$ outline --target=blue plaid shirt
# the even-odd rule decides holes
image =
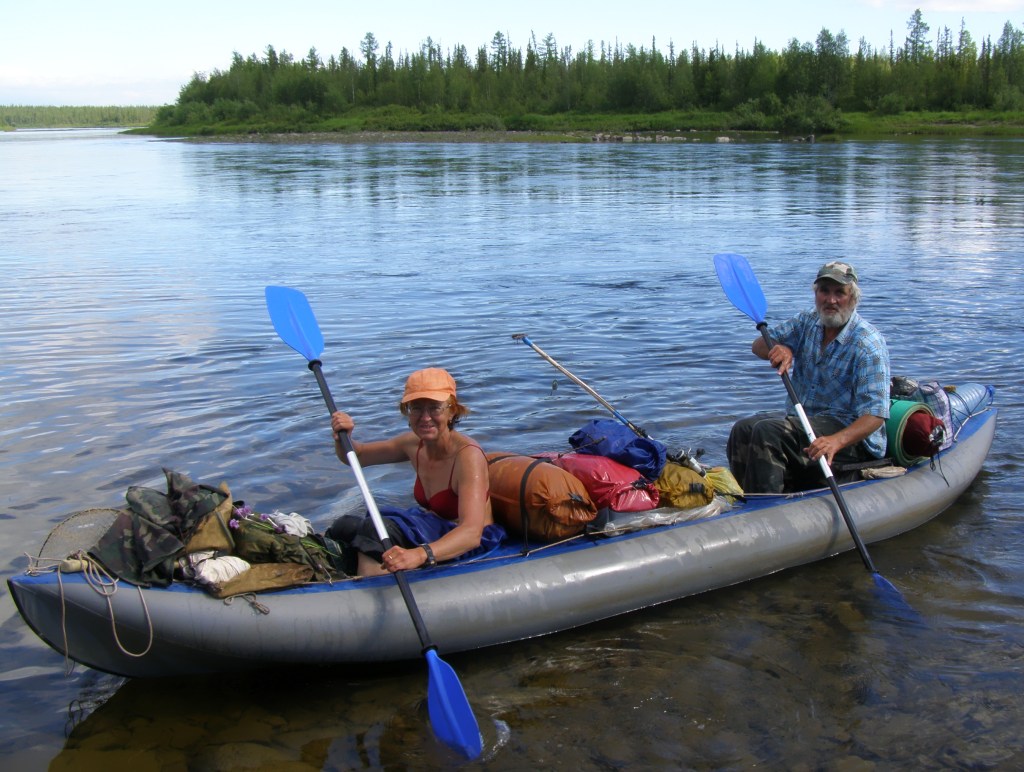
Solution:
[[[773,341],[781,343],[792,349],[794,356],[791,378],[796,392],[808,416],[827,415],[848,425],[861,416],[869,414],[884,419],[889,417],[890,366],[887,346],[883,335],[855,311],[835,340],[822,351],[823,329],[816,311],[805,311],[788,320],[769,327],[768,331]],[[884,457],[887,443],[885,425],[863,440],[868,451],[876,457]],[[787,409],[790,414],[796,414],[791,401],[787,399]]]

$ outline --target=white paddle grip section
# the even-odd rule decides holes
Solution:
[[[377,507],[374,499],[366,481],[357,456],[354,449],[348,451],[346,455],[349,465],[355,476],[379,538],[383,542],[389,538],[383,523],[382,517]]]
[[[816,439],[816,436],[804,410],[803,405],[799,402],[795,404],[795,409],[806,434],[807,434],[810,443]],[[819,459],[819,463],[826,479],[829,479],[833,477],[832,471],[826,457],[823,454]]]

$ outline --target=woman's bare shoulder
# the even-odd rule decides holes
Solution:
[[[456,451],[456,458],[459,464],[463,464],[475,466],[480,465],[487,466],[487,460],[486,453],[479,442],[465,435],[460,435],[461,443]]]

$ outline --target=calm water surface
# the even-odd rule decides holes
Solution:
[[[128,485],[160,486],[163,466],[219,483],[258,508],[302,512],[321,528],[359,500],[350,474],[333,457],[326,412],[304,360],[278,341],[263,305],[265,284],[294,285],[308,295],[328,341],[323,364],[337,401],[355,415],[363,438],[401,429],[395,405],[406,373],[429,364],[450,368],[474,413],[464,427],[489,449],[525,452],[565,448],[571,431],[602,412],[597,403],[511,335],[522,331],[630,418],[673,446],[707,449],[705,460],[722,464],[728,427],[740,415],[782,405],[782,385],[748,350],[756,331],[723,297],[712,270],[713,253],[734,250],[749,257],[769,299],[769,318],[780,318],[810,304],[813,271],[831,256],[854,261],[864,282],[863,313],[887,333],[896,373],[948,383],[979,381],[996,385],[1000,427],[985,469],[957,504],[927,526],[870,548],[875,564],[923,617],[919,628],[881,615],[856,554],[547,638],[446,659],[456,670],[485,732],[487,769],[1018,768],[1024,763],[1024,566],[1021,315],[1024,275],[1024,142],[975,140],[818,144],[489,145],[485,144],[186,144],[89,131],[0,134],[0,558],[4,578],[22,569],[51,528],[76,509],[120,505]],[[28,631],[5,592],[0,603],[0,759],[11,769],[330,769],[453,766],[457,763],[429,737],[423,664],[355,671],[287,672],[248,678],[129,682],[66,663]],[[371,468],[367,477],[382,502],[409,500],[409,469]]]

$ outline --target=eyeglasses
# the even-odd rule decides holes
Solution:
[[[406,409],[409,414],[421,415],[426,413],[435,418],[441,415],[450,405],[446,402],[441,403],[433,402],[414,402],[406,405]]]

